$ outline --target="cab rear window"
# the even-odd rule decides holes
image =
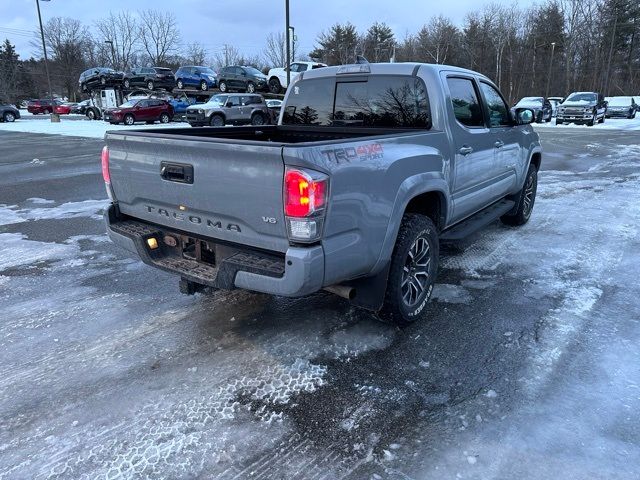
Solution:
[[[346,80],[327,78],[303,80],[294,85],[294,90],[289,94],[283,117],[283,124],[326,126],[332,126],[402,128],[414,128],[427,129],[431,127],[431,120],[428,97],[425,86],[421,79],[411,76],[390,76],[380,75],[361,79]]]

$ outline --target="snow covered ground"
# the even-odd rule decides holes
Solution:
[[[534,128],[539,129],[566,129],[564,128],[573,129],[585,129],[608,130],[640,131],[640,114],[637,114],[635,119],[629,119],[613,118],[605,119],[605,122],[601,124],[597,124],[592,127],[589,127],[585,125],[569,124],[555,125],[555,119],[547,123],[537,123],[533,124]]]
[[[20,119],[12,123],[0,123],[0,129],[5,131],[60,135],[93,138],[103,138],[106,131],[110,130],[133,129],[166,128],[172,128],[188,126],[186,123],[176,123],[162,124],[156,123],[152,125],[148,125],[144,123],[139,123],[132,127],[123,125],[112,125],[106,122],[100,120],[96,121],[92,121],[80,116],[61,116],[61,123],[52,123],[48,116],[31,116],[31,118]]]
[[[285,299],[238,291],[180,296],[175,276],[145,266],[108,242],[100,213],[106,201],[97,159],[100,140],[0,133],[0,479],[118,479],[141,478],[389,480],[424,479],[634,479],[640,460],[640,266],[640,132],[557,130],[540,130],[545,150],[537,200],[530,223],[516,230],[496,223],[462,244],[442,249],[441,271],[426,320],[402,330],[385,325],[337,297],[323,293],[300,299]]]

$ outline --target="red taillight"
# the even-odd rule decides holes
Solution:
[[[285,215],[292,217],[305,217],[310,215],[324,206],[326,202],[326,180],[314,180],[310,175],[298,170],[287,170],[285,176]]]
[[[105,183],[110,183],[109,160],[109,151],[107,146],[104,146],[102,150],[101,157],[102,172],[103,178]]]

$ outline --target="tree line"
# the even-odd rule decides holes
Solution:
[[[512,5],[493,4],[467,14],[460,27],[443,15],[429,18],[419,31],[406,33],[400,38],[385,22],[375,22],[362,33],[351,23],[339,23],[317,36],[314,49],[307,55],[294,49],[293,60],[309,58],[332,65],[351,63],[359,55],[376,62],[409,61],[456,65],[481,72],[495,81],[511,102],[523,96],[564,96],[575,90],[598,90],[607,95],[640,95],[640,3],[636,0],[547,0],[541,4],[527,9]],[[272,66],[283,66],[286,62],[284,33],[272,33],[266,36],[263,50],[247,56],[230,44],[211,52],[198,42],[183,46],[176,18],[171,12],[145,10],[135,13],[125,11],[112,13],[88,26],[72,18],[54,17],[44,25],[53,91],[73,99],[79,97],[77,78],[84,69],[96,66],[108,66],[122,71],[135,66],[166,66],[174,69],[185,64],[209,65],[215,68],[231,64],[253,65],[264,71]],[[35,58],[21,60],[7,39],[0,47],[0,102],[42,96],[47,90],[41,51]],[[40,41],[34,40],[36,51],[41,48]]]
[[[318,36],[315,49],[308,55],[313,58],[331,65],[353,62],[357,55],[362,55],[370,61],[411,61],[454,65],[478,71],[490,77],[512,102],[524,96],[565,96],[573,91],[596,90],[608,95],[640,95],[640,2],[636,0],[548,0],[542,4],[526,9],[513,5],[494,4],[468,14],[461,26],[455,25],[448,17],[434,16],[418,32],[405,34],[400,40],[386,23],[375,23],[364,32],[358,32],[355,26],[349,23],[335,25]]]

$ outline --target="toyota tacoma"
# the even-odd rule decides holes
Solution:
[[[381,318],[403,325],[422,317],[437,275],[440,242],[458,240],[499,218],[507,225],[522,225],[529,220],[535,200],[541,149],[538,136],[531,127],[533,112],[527,108],[510,110],[495,84],[479,73],[455,67],[414,63],[374,64],[362,63],[302,71],[288,89],[277,125],[266,126],[185,128],[107,132],[102,157],[102,172],[111,203],[105,215],[111,241],[138,255],[145,263],[180,276],[180,290],[190,294],[207,287],[225,289],[237,288],[289,297],[306,296],[323,289],[347,298],[355,305],[379,312]]]

